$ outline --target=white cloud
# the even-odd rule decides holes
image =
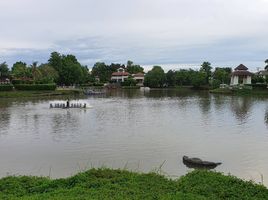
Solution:
[[[13,60],[17,56],[28,60],[32,59],[36,60],[47,57],[52,50],[74,53],[90,65],[96,60],[113,61],[122,61],[128,59],[132,59],[145,64],[184,63],[202,62],[205,58],[217,63],[254,62],[259,59],[259,65],[268,55],[268,26],[268,0],[262,0],[152,0],[56,0],[12,0],[6,1],[0,0],[1,11],[0,16],[0,46],[1,52],[5,52],[0,59]],[[35,54],[28,53],[30,49],[41,53]],[[37,58],[28,58],[34,54]]]

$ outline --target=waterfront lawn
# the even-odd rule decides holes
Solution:
[[[208,171],[194,171],[184,176],[177,180],[171,180],[163,176],[154,173],[142,174],[122,170],[100,169],[91,169],[91,170],[81,173],[69,178],[63,179],[52,180],[48,178],[21,176],[23,177],[8,177],[0,179],[0,199],[19,199],[26,200],[53,199],[57,200],[76,199],[84,200],[89,199],[117,199],[121,200],[130,199],[181,199],[185,200],[226,199],[268,199],[268,189],[261,185],[258,185],[251,182],[247,182],[231,176],[225,176],[219,173]]]

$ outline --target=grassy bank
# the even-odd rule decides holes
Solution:
[[[57,89],[59,90],[51,91],[1,91],[0,94],[0,98],[11,98],[28,97],[36,97],[53,96],[70,95],[77,95],[82,94],[80,90],[74,90],[76,89],[70,90],[65,90]]]
[[[74,199],[117,199],[121,200],[130,199],[163,199],[202,200],[209,199],[213,200],[218,199],[268,199],[268,189],[263,186],[243,181],[237,178],[230,176],[225,176],[219,173],[206,171],[194,171],[184,176],[177,180],[172,180],[168,179],[163,176],[154,173],[144,174],[140,174],[127,171],[104,169],[91,169],[91,170],[81,173],[69,178],[63,179],[52,180],[48,178],[30,177],[26,176],[18,177],[7,177],[0,180],[0,199],[20,199],[24,200],[55,199],[59,200]]]
[[[241,89],[233,90],[226,88],[216,88],[218,89],[210,90],[210,93],[217,94],[226,94],[230,95],[253,96],[267,96],[268,98],[268,89],[261,90],[259,89],[255,89],[251,90],[247,89]]]

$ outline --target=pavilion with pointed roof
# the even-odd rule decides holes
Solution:
[[[249,84],[251,84],[251,79],[253,75],[253,73],[249,72],[247,67],[245,65],[241,64],[237,67],[236,67],[234,71],[232,72],[231,77],[231,81],[230,85]]]

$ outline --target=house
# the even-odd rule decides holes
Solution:
[[[0,78],[0,84],[10,84],[10,80],[7,78]]]
[[[117,72],[112,73],[111,80],[113,82],[119,83],[123,82],[128,78],[130,74],[127,72],[125,72],[125,69],[121,68],[120,67],[117,71]]]
[[[138,86],[143,86],[144,82],[144,74],[142,73],[136,73],[138,74],[133,74],[133,79],[136,80]]]
[[[249,72],[247,67],[242,64],[239,65],[239,66],[235,68],[234,72],[232,72],[231,77],[231,81],[230,85],[249,84],[251,84],[251,79],[253,75],[253,73]]]
[[[256,75],[265,79],[266,79],[266,78],[268,75],[268,71],[264,70],[262,70],[255,73],[255,75]]]

